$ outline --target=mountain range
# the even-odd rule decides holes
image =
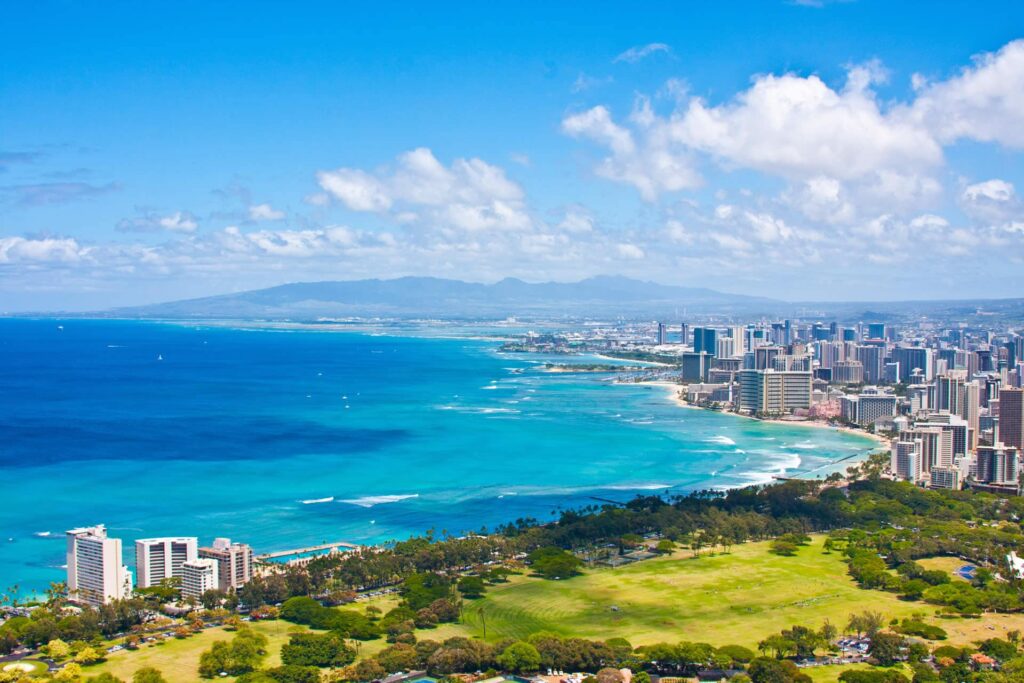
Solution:
[[[725,293],[711,289],[671,286],[616,276],[599,276],[573,283],[530,283],[509,277],[491,285],[430,277],[293,283],[257,290],[119,309],[109,312],[124,317],[162,318],[246,318],[306,320],[329,317],[454,318],[524,316],[623,316],[627,317],[666,316],[713,311],[722,313],[751,312],[777,310],[782,302],[766,298]]]

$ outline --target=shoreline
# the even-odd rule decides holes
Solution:
[[[802,426],[810,428],[829,430],[866,438],[888,447],[889,441],[882,436],[858,429],[842,426],[838,426],[812,419],[800,420],[790,420],[774,418],[764,419],[728,411],[711,411],[710,409],[688,403],[679,396],[681,385],[662,380],[657,381],[637,382],[632,384],[664,387],[668,392],[670,400],[678,406],[690,409],[704,410],[769,424],[777,424],[791,426]]]

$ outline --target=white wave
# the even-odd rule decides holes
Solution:
[[[706,440],[707,442],[719,444],[724,445],[728,445],[733,446],[737,443],[732,439],[728,437],[721,435],[717,435]]]
[[[488,385],[481,387],[481,389],[486,390],[495,390],[499,388],[497,385],[491,384],[492,385]]]
[[[735,453],[738,454],[746,454],[746,451],[741,449],[736,449]]]
[[[334,502],[335,498],[333,496],[321,498],[301,500],[300,502],[305,505],[317,504]]]
[[[805,441],[790,445],[789,447],[793,448],[809,450],[810,449],[814,449],[818,447],[815,443]]]
[[[352,499],[343,499],[341,502],[347,503],[358,506],[368,508],[379,504],[383,504],[399,502],[408,499],[418,498],[420,494],[406,494],[404,495],[386,495],[368,496]]]
[[[39,538],[49,538],[54,536],[53,532],[49,531],[43,531],[39,532],[36,532],[32,535]]]
[[[651,483],[649,484],[633,484],[611,485],[598,488],[604,488],[610,490],[620,490],[624,491],[635,490],[658,490],[672,488],[672,485],[660,483]]]

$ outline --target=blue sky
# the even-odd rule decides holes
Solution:
[[[226,292],[299,280],[431,275],[489,282],[511,275],[537,281],[614,274],[793,299],[881,299],[1018,296],[1024,246],[1024,213],[1017,189],[1024,186],[1024,27],[1021,3],[759,2],[746,3],[366,3],[19,3],[4,8],[0,36],[0,311],[96,308]]]

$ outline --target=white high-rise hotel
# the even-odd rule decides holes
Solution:
[[[183,564],[194,561],[198,558],[198,543],[196,537],[184,537],[174,538],[168,537],[135,540],[137,584],[140,589],[157,585],[165,579],[173,578],[184,579]]]
[[[116,600],[127,598],[131,595],[132,581],[131,574],[122,563],[122,540],[107,537],[107,531],[104,525],[93,526],[66,531],[67,551],[67,584],[69,596],[76,602],[97,606]]]

